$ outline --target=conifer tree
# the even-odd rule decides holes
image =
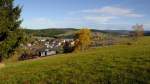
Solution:
[[[20,20],[21,7],[19,6],[14,6],[14,0],[0,0],[0,60],[1,62],[3,58],[9,58],[9,56],[15,49],[18,46],[22,39],[22,32],[20,28],[20,23],[21,25],[22,20]]]

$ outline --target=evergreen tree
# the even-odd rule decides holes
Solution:
[[[20,25],[22,21],[21,19],[20,21],[20,16],[21,10],[20,6],[14,6],[14,0],[0,0],[0,61],[4,58],[9,58],[10,55],[15,49],[16,48],[18,47],[20,42],[21,42],[22,38],[22,30],[20,29]]]

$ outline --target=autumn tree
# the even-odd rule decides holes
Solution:
[[[135,37],[139,37],[144,36],[144,26],[142,25],[137,24],[132,27],[134,31],[134,35]]]
[[[82,29],[81,29],[77,32],[75,36],[76,40],[75,45],[75,50],[78,50],[83,51],[87,49],[91,43],[91,34],[92,36],[90,29],[84,28]]]
[[[14,6],[14,0],[0,0],[0,48],[1,46],[0,51],[0,60],[1,62],[3,58],[9,58],[9,56],[15,49],[16,48],[17,48],[22,40],[22,30],[20,29],[20,25],[22,21],[21,19],[20,21],[20,17],[21,9],[19,6]]]

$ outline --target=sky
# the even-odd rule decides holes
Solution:
[[[22,27],[32,29],[36,29],[55,28],[88,28],[104,30],[119,30],[117,29],[124,30],[128,30],[132,29],[132,26],[136,24],[143,24],[145,29],[146,30],[150,30],[150,10],[149,12],[150,6],[150,0],[15,0],[15,5],[19,5],[23,7],[21,15],[21,19],[23,19],[23,23],[21,25]]]

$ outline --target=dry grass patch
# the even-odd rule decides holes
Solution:
[[[0,69],[6,66],[4,65],[6,64],[0,63],[0,64]]]

